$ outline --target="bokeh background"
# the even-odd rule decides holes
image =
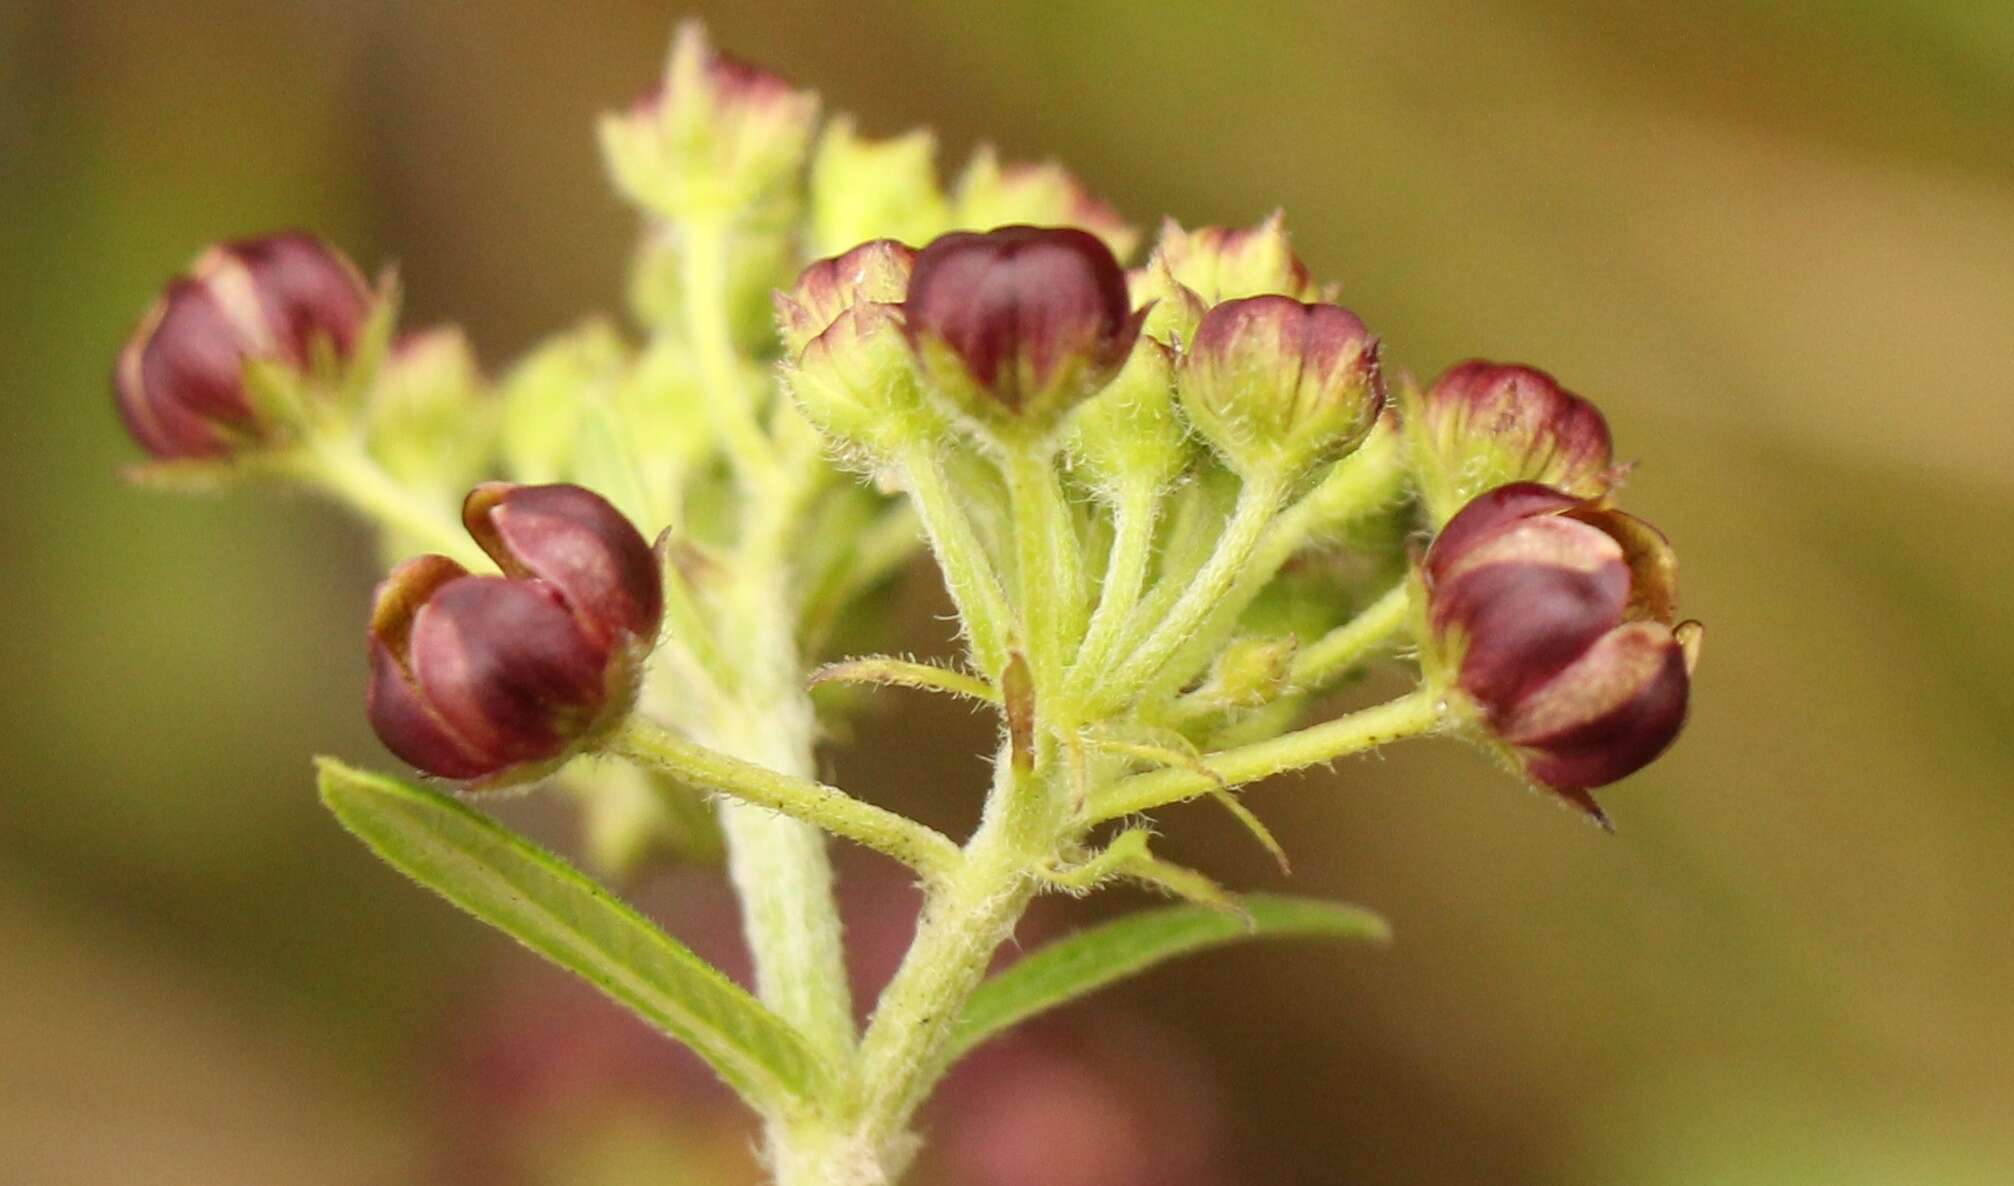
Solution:
[[[1606,839],[1511,787],[1474,753],[1427,746],[1255,792],[1251,800],[1297,854],[1292,891],[1347,896],[1386,911],[1400,936],[1392,950],[1256,947],[1172,965],[1096,1004],[1175,1043],[1210,1087],[1232,1182],[1756,1186],[2014,1182],[2014,468],[2014,9],[2003,0],[1796,0],[991,4],[733,2],[698,6],[725,46],[811,84],[878,134],[932,123],[953,165],[982,138],[1017,156],[1058,155],[1137,221],[1247,222],[1284,205],[1304,256],[1421,372],[1472,353],[1537,361],[1604,405],[1637,469],[1626,497],[1680,546],[1686,609],[1710,624],[1691,728],[1670,757],[1608,796],[1620,835]],[[173,500],[127,490],[105,379],[115,347],[160,280],[212,237],[298,223],[403,269],[417,320],[459,319],[494,363],[590,310],[615,308],[633,222],[599,175],[590,119],[651,79],[676,11],[646,2],[0,0],[0,770],[0,1184],[434,1182],[459,1048],[532,960],[397,880],[319,813],[305,759],[314,750],[378,760],[358,712],[360,612],[374,569],[363,535],[304,499]],[[919,810],[973,782],[985,722],[905,696],[866,722],[843,777]],[[1206,810],[1169,817],[1178,853],[1238,885],[1281,887],[1280,874]],[[639,890],[674,925],[710,890],[688,877]],[[534,801],[513,817],[563,839],[564,810]],[[933,597],[924,571],[906,593],[924,615]],[[665,1164],[634,1181],[702,1181]]]

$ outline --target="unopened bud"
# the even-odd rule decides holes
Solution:
[[[786,357],[796,357],[810,340],[823,333],[845,310],[864,303],[896,305],[903,301],[916,260],[916,252],[888,238],[864,242],[834,257],[819,260],[806,267],[788,293],[778,292],[774,298],[778,326]]]
[[[1582,498],[1595,498],[1607,492],[1613,477],[1610,434],[1602,414],[1591,403],[1565,390],[1549,374],[1535,368],[1473,360],[1453,366],[1422,393],[1409,385],[1403,399],[1403,419],[1409,460],[1435,523],[1444,522],[1472,498],[1497,486],[1518,482],[1537,482]]]
[[[267,363],[305,376],[322,359],[340,363],[350,359],[371,311],[371,294],[356,267],[330,246],[305,234],[290,232],[220,245],[205,252],[186,275],[174,279],[141,322],[119,356],[115,374],[117,405],[130,434],[150,454],[164,460],[224,457],[239,447],[275,441],[290,429],[259,406],[247,384],[247,364]]]
[[[1698,624],[1675,622],[1675,561],[1668,542],[1649,524],[1611,508],[1533,483],[1517,483],[1480,495],[1447,523],[1425,556],[1421,572],[1427,593],[1428,671],[1460,693],[1479,725],[1531,779],[1598,819],[1602,816],[1587,790],[1622,778],[1654,760],[1684,725]]]
[[[713,50],[698,22],[688,22],[679,29],[662,83],[622,112],[605,115],[599,125],[604,152],[617,185],[636,202],[666,217],[724,213],[773,201],[786,192],[805,159],[818,108],[816,95],[794,89],[782,78]]]
[[[418,487],[460,491],[488,468],[496,442],[496,406],[485,395],[477,360],[464,333],[457,327],[441,326],[406,334],[395,342],[371,386],[365,417],[369,451],[394,477]]]
[[[1171,220],[1163,223],[1161,236],[1147,265],[1132,275],[1135,303],[1154,302],[1146,332],[1163,341],[1187,343],[1203,313],[1216,303],[1269,293],[1312,302],[1323,295],[1304,264],[1291,250],[1282,215],[1277,212],[1259,224],[1248,228],[1204,227],[1187,231]]]
[[[1090,232],[1102,240],[1116,257],[1123,259],[1137,246],[1140,234],[1109,205],[1091,194],[1078,178],[1054,162],[1035,163],[1013,162],[1003,165],[990,147],[981,147],[957,184],[952,211],[953,226],[978,230],[1017,224],[1073,227]]]
[[[1182,404],[1195,428],[1240,476],[1296,480],[1318,462],[1340,456],[1359,444],[1374,426],[1384,401],[1377,340],[1354,314],[1336,305],[1302,303],[1286,296],[1266,295],[1228,301],[1212,307],[1202,320],[1179,371]]]
[[[811,250],[829,254],[872,239],[891,239],[910,244],[926,242],[950,228],[949,205],[937,178],[935,137],[923,128],[889,139],[872,140],[859,136],[850,117],[840,116],[829,122],[814,155],[809,179]]]
[[[894,306],[863,302],[842,311],[834,322],[802,349],[796,362],[784,369],[786,384],[807,418],[830,437],[865,448],[872,455],[887,455],[938,430],[940,422],[920,394],[915,366]]]
[[[1141,320],[1130,310],[1124,273],[1103,242],[1082,229],[1009,226],[983,233],[955,232],[933,241],[917,257],[903,309],[908,336],[927,382],[959,411],[996,430],[1039,435],[1047,432],[1067,410],[1110,380],[1129,355]]]
[[[379,736],[394,753],[424,771],[446,778],[494,783],[541,776],[566,758],[579,743],[619,718],[633,700],[642,662],[655,644],[663,604],[656,556],[631,524],[603,499],[580,487],[489,484],[472,491],[463,513],[472,535],[502,568],[503,576],[474,576],[443,556],[420,556],[401,565],[377,588],[369,634],[372,669],[365,710]]]

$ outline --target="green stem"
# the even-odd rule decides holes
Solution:
[[[728,312],[730,224],[722,218],[689,219],[682,224],[681,276],[686,325],[707,392],[706,404],[712,413],[730,459],[745,487],[753,489],[775,484],[781,476],[772,441],[761,426],[755,396],[743,374],[740,357],[733,341]]]
[[[1289,669],[1287,681],[1290,686],[1301,689],[1317,689],[1339,677],[1387,644],[1407,626],[1411,605],[1410,583],[1402,581],[1384,594],[1349,621],[1337,627],[1296,654]]]
[[[1064,683],[1067,688],[1080,687],[1090,674],[1104,669],[1141,596],[1151,561],[1159,502],[1159,486],[1152,483],[1134,482],[1121,487],[1114,504],[1114,540],[1098,602],[1090,620],[1083,643]]]
[[[1008,493],[1016,555],[1017,600],[1021,617],[1023,645],[1028,653],[1038,695],[1058,687],[1063,658],[1073,649],[1082,626],[1082,570],[1073,517],[1053,465],[1053,453],[1044,446],[1009,444],[1000,463]]]
[[[729,800],[720,805],[729,852],[729,873],[742,906],[744,923],[755,965],[758,995],[840,1066],[851,1055],[855,1031],[830,862],[822,832],[767,807]],[[752,493],[744,508],[742,546],[731,562],[731,578],[721,593],[720,638],[733,639],[739,668],[738,695],[717,707],[707,740],[730,755],[800,780],[813,780],[816,724],[794,638],[799,615],[790,555],[805,483],[786,481]]]
[[[1217,608],[1250,561],[1269,525],[1273,522],[1285,490],[1275,481],[1254,480],[1241,489],[1237,504],[1212,555],[1167,614],[1090,698],[1095,711],[1105,711],[1122,705],[1152,679]]]
[[[476,545],[450,510],[392,477],[356,441],[346,438],[319,438],[288,460],[287,468],[295,477],[381,527],[456,560],[471,571],[482,572],[493,569],[490,559]]]
[[[1332,532],[1400,497],[1405,475],[1400,465],[1395,432],[1382,425],[1360,449],[1336,464],[1312,491],[1278,515],[1216,608],[1209,614],[1141,698],[1149,702],[1175,693],[1192,675],[1206,667],[1235,630],[1239,619],[1294,553],[1325,532]]]
[[[1444,711],[1438,695],[1424,687],[1400,698],[1275,738],[1206,756],[1201,762],[1210,774],[1179,768],[1169,768],[1125,778],[1094,793],[1087,807],[1086,823],[1094,824],[1181,802],[1224,787],[1246,783],[1373,749],[1396,740],[1430,733],[1440,726]]]
[[[934,829],[854,798],[835,787],[758,766],[679,737],[642,719],[632,719],[608,744],[609,750],[687,783],[720,792],[748,804],[768,808],[889,855],[930,877],[943,877],[956,868],[961,858],[957,845]]]
[[[1055,857],[1061,827],[1058,806],[1063,800],[1046,775],[1016,771],[1011,755],[1003,751],[996,762],[996,782],[983,820],[956,874],[927,897],[914,942],[884,993],[860,1048],[857,1099],[853,1120],[856,1144],[894,1178],[908,1158],[908,1122],[948,1065],[956,1023],[966,1001],[982,981],[994,952],[1011,937],[1013,928],[1041,884],[1037,873]]]
[[[926,531],[949,593],[966,632],[976,668],[989,679],[997,679],[1006,662],[1011,614],[997,574],[961,504],[952,491],[938,453],[927,445],[919,444],[904,457],[904,483]]]
[[[887,656],[864,656],[823,665],[811,673],[808,683],[811,687],[826,683],[854,683],[904,687],[937,692],[989,704],[1001,704],[1000,692],[983,680],[964,672],[937,665]]]

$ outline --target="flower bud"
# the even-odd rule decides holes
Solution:
[[[1304,302],[1319,299],[1322,290],[1313,282],[1307,268],[1291,250],[1281,214],[1277,213],[1250,228],[1205,227],[1187,231],[1172,220],[1165,221],[1152,258],[1131,276],[1135,303],[1153,302],[1146,332],[1164,342],[1186,342],[1192,338],[1197,323],[1208,307],[1230,300],[1266,294],[1285,295]]]
[[[1140,318],[1130,310],[1124,273],[1104,243],[1088,232],[1072,228],[1004,227],[984,233],[954,232],[931,242],[917,257],[903,308],[908,336],[927,381],[961,410],[993,428],[1043,433],[1072,406],[1113,377],[1127,357],[1138,334]]]
[[[1109,491],[1129,482],[1158,488],[1172,482],[1188,468],[1195,451],[1175,406],[1172,353],[1164,345],[1143,336],[1137,340],[1127,364],[1103,390],[1077,407],[1069,418],[1067,447],[1073,462],[1084,468],[1094,486]]]
[[[883,238],[921,244],[950,228],[950,211],[935,170],[936,142],[929,130],[919,129],[890,139],[872,140],[859,136],[850,117],[840,116],[830,121],[815,151],[809,177],[811,249],[828,255],[868,240]]]
[[[638,203],[668,218],[724,212],[774,201],[788,192],[806,156],[819,102],[814,94],[795,90],[781,78],[713,50],[698,22],[687,22],[678,31],[663,81],[623,112],[605,115],[599,125],[604,152],[617,186]]]
[[[441,777],[492,784],[541,776],[569,755],[578,743],[617,720],[633,699],[642,661],[655,643],[663,607],[657,556],[626,519],[598,495],[576,486],[515,486],[493,482],[474,489],[463,508],[470,535],[500,565],[503,576],[474,576],[444,556],[420,556],[401,565],[377,588],[369,631],[372,673],[366,696],[366,713],[385,746],[414,766]]]
[[[439,326],[402,335],[394,344],[377,373],[366,404],[365,426],[369,451],[394,477],[414,487],[451,491],[464,489],[489,468],[496,446],[497,408],[485,395],[477,360],[464,333],[457,327]]]
[[[1192,424],[1242,478],[1269,475],[1291,482],[1319,462],[1342,455],[1358,445],[1375,424],[1384,402],[1377,340],[1354,314],[1336,305],[1304,303],[1282,295],[1263,295],[1218,303],[1203,318],[1179,371],[1180,396]]]
[[[1444,522],[1476,495],[1507,483],[1536,482],[1582,498],[1596,498],[1607,492],[1612,480],[1611,438],[1604,417],[1591,403],[1563,389],[1548,373],[1531,367],[1473,360],[1451,367],[1423,393],[1409,387],[1404,396],[1404,424],[1410,461],[1435,522]]]
[[[583,423],[606,393],[615,389],[634,366],[630,351],[617,328],[597,317],[538,345],[503,377],[499,394],[501,409],[500,446],[507,474],[523,482],[551,482],[573,474],[579,458]]]
[[[275,440],[286,428],[260,409],[246,382],[246,364],[260,361],[303,373],[322,360],[347,361],[356,347],[371,309],[371,295],[355,266],[328,245],[303,233],[289,232],[215,246],[198,258],[187,275],[172,280],[121,351],[115,373],[116,404],[130,433],[145,451],[162,460],[223,457],[242,444]]]
[[[1612,508],[1534,483],[1516,483],[1478,496],[1448,522],[1423,559],[1428,645],[1424,660],[1433,678],[1451,683],[1482,729],[1531,779],[1601,821],[1601,812],[1586,791],[1626,776],[1652,761],[1673,741],[1683,724],[1699,626],[1675,620],[1675,560],[1667,540],[1649,524]]]
[[[954,227],[982,229],[1018,224],[1075,227],[1097,235],[1117,258],[1126,258],[1137,244],[1139,235],[1111,206],[1091,195],[1077,178],[1055,162],[1002,164],[990,146],[980,148],[957,185],[952,214]]]
[[[830,437],[865,448],[870,454],[887,455],[938,430],[941,423],[920,395],[914,365],[894,306],[864,302],[842,310],[832,324],[804,347],[795,364],[784,369],[787,386],[808,419]]]
[[[778,292],[773,298],[786,357],[796,357],[810,340],[822,334],[845,310],[861,303],[896,305],[904,299],[917,254],[894,240],[878,239],[862,243],[832,258],[819,260],[806,267],[788,293]]]

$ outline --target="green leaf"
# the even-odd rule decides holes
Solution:
[[[692,1048],[753,1105],[771,1114],[803,1110],[829,1090],[828,1070],[797,1031],[707,963],[581,873],[488,818],[438,792],[318,758],[320,797],[342,824],[392,866],[567,970],[574,972],[653,1025]]]
[[[981,986],[970,998],[953,1039],[953,1058],[1029,1017],[1176,957],[1236,941],[1255,938],[1305,936],[1388,942],[1389,926],[1379,915],[1358,906],[1285,896],[1245,895],[1232,900],[1242,915],[1192,904],[1165,907],[1128,915],[1060,939],[1023,958]]]

